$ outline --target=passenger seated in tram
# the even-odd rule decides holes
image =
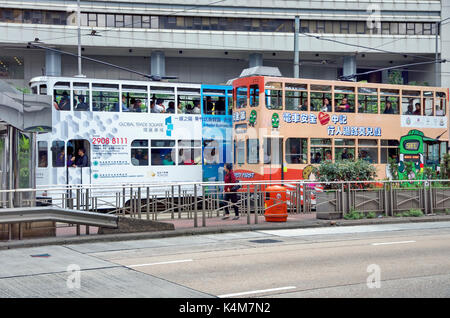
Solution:
[[[163,165],[173,165],[175,164],[171,157],[170,153],[168,153],[164,156],[163,163],[162,161]]]
[[[148,153],[144,153],[142,157],[141,158],[140,160],[139,158],[139,165],[142,166],[147,166],[148,164]]]
[[[314,156],[314,158],[312,158],[312,163],[316,163],[316,164],[320,163],[322,159],[321,156],[320,152],[316,152]]]
[[[174,107],[175,103],[172,101],[170,101],[168,105],[168,107],[166,111],[168,113],[175,113],[175,109]]]
[[[214,106],[215,112],[215,114],[222,115],[226,115],[226,107],[225,98],[223,97],[219,97],[218,101],[215,104],[215,108]]]
[[[339,112],[350,112],[350,106],[346,97],[344,97],[343,99],[342,97],[341,103],[337,107],[336,111]]]
[[[349,155],[347,151],[347,148],[344,148],[342,153],[341,155],[341,159],[344,160],[349,159]]]
[[[413,101],[414,100],[410,99],[407,107],[407,112],[406,110],[405,115],[413,115],[414,111]]]
[[[213,102],[212,101],[211,96],[208,96],[206,97],[205,106],[206,107],[205,112],[207,114],[214,114],[215,106]]]
[[[64,167],[65,165],[65,151],[63,147],[58,154],[55,159],[55,167]]]
[[[83,95],[79,95],[77,96],[78,102],[75,107],[75,110],[80,111],[84,111],[89,110],[89,106],[85,101],[85,99]]]
[[[330,150],[326,150],[325,155],[325,160],[332,160],[332,155]]]
[[[165,112],[165,108],[163,104],[163,99],[157,99],[156,104],[152,103],[153,107],[151,108],[151,112],[154,113],[163,113]]]
[[[388,102],[387,100],[385,108],[383,113],[386,114],[394,114],[394,109],[392,108],[392,104],[389,100]]]
[[[143,106],[142,103],[140,99],[132,99],[132,107],[130,107],[130,111],[133,112],[140,112],[144,111],[142,109]]]
[[[73,155],[73,151],[74,151],[72,147],[68,147],[67,150],[68,151],[67,154],[67,167],[71,167],[74,166],[75,160],[75,156]]]
[[[47,167],[47,155],[46,153],[42,153],[39,158],[38,167]]]
[[[332,111],[332,107],[330,101],[326,96],[323,101],[323,104],[319,111],[324,112],[330,112]]]
[[[421,107],[420,103],[416,103],[415,105],[415,109],[413,113],[413,115],[421,115]]]
[[[62,96],[59,102],[59,104],[55,99],[54,105],[57,110],[70,110],[70,99],[68,95],[67,91],[63,91]]]
[[[122,112],[128,112],[129,110],[129,106],[127,102],[127,99],[125,94],[123,94],[122,97]]]

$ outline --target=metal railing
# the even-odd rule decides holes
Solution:
[[[247,224],[258,223],[258,217],[263,215],[267,208],[266,199],[270,197],[275,200],[272,206],[286,204],[289,215],[317,212],[329,212],[338,213],[341,217],[354,210],[364,213],[373,212],[390,216],[412,209],[419,209],[425,214],[430,214],[436,211],[450,209],[450,180],[390,181],[315,182],[302,180],[282,181],[255,181],[238,183],[241,187],[236,193],[237,203],[224,200],[224,183],[149,183],[98,185],[49,186],[30,189],[0,190],[0,208],[46,206],[96,212],[101,211],[108,214],[123,215],[133,218],[152,220],[172,220],[183,219],[192,220],[194,227],[206,226],[207,219],[216,218],[222,216],[226,207],[232,212],[234,204],[238,207],[240,216],[247,218]],[[282,200],[272,197],[271,185],[283,185],[286,189],[286,199]]]

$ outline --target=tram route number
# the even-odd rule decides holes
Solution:
[[[125,137],[115,137],[111,138],[107,137],[106,138],[102,137],[94,137],[96,138],[92,138],[92,144],[95,145],[106,145],[110,144],[115,145],[126,145],[127,143],[127,138]]]

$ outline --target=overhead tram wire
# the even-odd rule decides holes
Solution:
[[[405,67],[409,67],[414,66],[428,64],[442,63],[446,63],[448,61],[444,59],[442,60],[443,59],[439,60],[429,61],[423,62],[419,62],[389,67],[383,68],[378,69],[361,73],[357,73],[349,75],[344,75],[339,77],[339,79],[344,80],[349,80],[358,76],[366,75],[377,72],[394,69]]]
[[[168,76],[160,77],[144,73],[124,67],[120,66],[114,64],[99,60],[84,56],[81,56],[81,58],[86,60],[104,65],[122,70],[136,74],[152,80],[154,81],[158,81],[162,79],[175,79],[178,77]],[[71,56],[76,57],[78,58],[78,54],[76,54],[69,52],[63,51],[56,49],[44,46],[39,45],[34,42],[29,42],[28,45],[31,46],[59,53]]]

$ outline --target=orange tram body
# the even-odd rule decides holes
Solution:
[[[425,160],[440,158],[448,151],[449,128],[448,103],[449,94],[448,89],[433,87],[319,80],[261,76],[240,77],[233,81],[233,117],[234,169],[237,179],[244,181],[316,180],[311,172],[313,166],[327,159],[334,161],[342,159],[355,160],[359,158],[373,163],[377,170],[377,179],[387,178],[389,158],[399,160],[399,139],[413,129],[422,131],[427,136],[437,141],[424,150]]]

